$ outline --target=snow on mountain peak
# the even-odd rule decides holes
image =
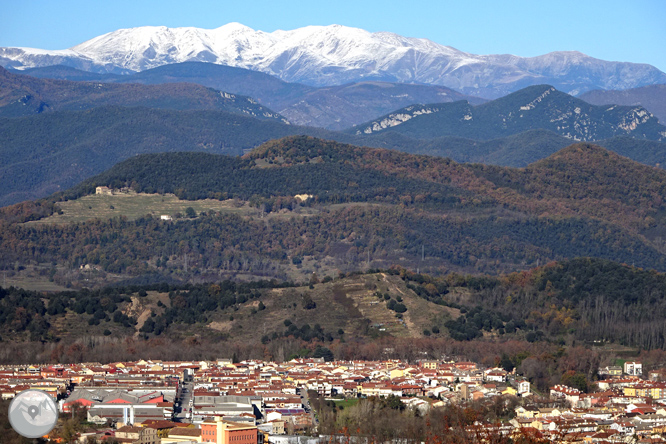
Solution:
[[[466,54],[452,48],[440,45],[426,39],[409,38],[386,32],[371,33],[365,30],[336,24],[327,26],[308,26],[288,31],[279,30],[269,33],[255,30],[239,23],[233,22],[211,30],[196,28],[169,28],[162,26],[150,26],[117,30],[91,39],[70,49],[103,65],[115,65],[135,72],[166,64],[193,60],[227,64],[272,73],[289,80],[305,80],[276,71],[277,67],[294,66],[285,60],[291,54],[296,54],[314,64],[312,68],[331,66],[346,70],[369,69],[369,74],[388,68],[412,50],[424,58],[430,53],[448,57]],[[311,74],[311,68],[299,67],[300,77]]]
[[[167,64],[191,61],[207,62],[244,68],[269,73],[289,82],[299,82],[317,86],[334,85],[369,80],[443,85],[465,93],[490,98],[501,96],[530,84],[550,83],[564,92],[581,92],[591,89],[621,89],[666,82],[666,74],[648,65],[601,61],[575,51],[562,51],[529,58],[510,55],[474,55],[422,38],[405,37],[389,32],[372,32],[338,24],[326,26],[308,26],[292,30],[279,30],[268,33],[234,22],[210,30],[190,27],[170,28],[163,26],[150,26],[117,30],[94,38],[73,47],[68,51],[43,51],[15,48],[0,48],[0,65],[21,68],[62,64],[88,70],[119,72],[139,71]]]

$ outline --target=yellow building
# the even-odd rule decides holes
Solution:
[[[508,395],[517,396],[517,390],[512,387],[509,386],[503,391],[502,392],[503,395]]]
[[[389,374],[390,379],[393,379],[403,377],[405,373],[404,370],[400,369],[394,369],[390,371]]]
[[[140,427],[125,426],[116,430],[115,437],[126,442],[130,442],[133,444],[160,444],[160,439],[157,434],[157,430],[148,427],[144,428]]]
[[[185,428],[177,427],[179,428],[172,429],[167,437],[161,437],[161,444],[167,444],[187,442],[195,442],[200,443],[204,441],[201,434],[201,429],[197,428]]]
[[[432,370],[437,370],[438,368],[438,361],[434,360],[429,360],[425,361],[422,361],[421,363],[421,367],[425,369]]]

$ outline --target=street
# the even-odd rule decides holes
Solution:
[[[194,385],[193,382],[184,382],[181,386],[179,393],[176,399],[179,407],[175,409],[174,421],[179,422],[190,422],[191,417],[189,414],[193,401],[193,389]]]
[[[299,388],[298,392],[301,398],[302,405],[304,406],[306,412],[308,412],[311,417],[311,422],[316,430],[317,424],[318,426],[318,421],[312,408],[309,401],[307,394],[307,389]]]

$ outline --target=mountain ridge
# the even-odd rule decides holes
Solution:
[[[195,84],[181,83],[169,83],[161,85],[123,84],[88,82],[75,82],[64,80],[40,79],[30,76],[18,75],[0,67],[0,117],[16,117],[60,110],[83,110],[103,106],[139,106],[160,109],[191,110],[203,109],[220,110],[237,114],[250,116],[260,119],[276,120],[288,123],[286,119],[275,112],[256,103],[254,99],[216,90]]]
[[[666,252],[662,241],[666,228],[663,196],[666,185],[666,170],[645,166],[589,144],[577,144],[524,169],[457,163],[447,159],[348,145],[302,136],[292,136],[269,142],[240,158],[202,153],[163,153],[132,157],[76,187],[33,206],[43,219],[23,225],[17,222],[34,219],[25,205],[4,208],[0,213],[2,260],[13,265],[18,260],[67,262],[76,268],[85,263],[98,264],[107,272],[137,274],[163,270],[166,258],[189,253],[191,267],[203,276],[222,270],[272,276],[313,272],[311,268],[293,267],[307,256],[309,266],[336,267],[345,272],[358,269],[371,255],[374,266],[385,267],[395,264],[440,274],[442,270],[499,272],[524,270],[538,263],[587,255],[666,271]],[[169,214],[158,195],[132,194],[118,197],[95,194],[97,186],[130,187],[138,193],[174,193],[182,199],[213,199],[226,202],[226,207],[164,223],[158,215]],[[151,208],[131,219],[123,218],[120,202],[127,199],[151,199]],[[104,207],[104,218],[91,211],[76,208]],[[303,202],[294,196],[305,194],[312,196]],[[61,208],[65,215],[45,216]],[[422,244],[428,258],[422,259]]]
[[[666,84],[658,84],[624,90],[592,90],[580,95],[579,98],[595,105],[613,104],[631,106],[639,105],[646,108],[657,117],[662,124],[666,124]]]
[[[150,69],[130,75],[95,74],[60,65],[52,67],[33,68],[22,71],[12,70],[17,74],[24,74],[41,78],[54,78],[62,80],[91,81],[122,83],[162,84],[184,82],[197,84],[234,94],[251,97],[261,104],[279,113],[295,125],[317,126],[332,130],[341,130],[410,104],[425,101],[445,101],[466,100],[475,104],[485,103],[484,99],[464,95],[449,88],[438,86],[365,81],[338,86],[317,88],[295,83],[287,83],[271,75],[241,68],[198,62],[184,62]]]
[[[0,64],[19,68],[63,64],[89,70],[124,73],[176,62],[199,61],[242,67],[275,75],[282,79],[320,86],[338,85],[361,80],[378,80],[395,82],[436,84],[449,87],[466,94],[488,98],[495,98],[532,84],[551,83],[560,89],[577,94],[593,89],[624,89],[666,82],[666,74],[649,65],[602,61],[576,52],[558,52],[527,58],[510,55],[474,55],[424,39],[404,37],[390,32],[371,33],[365,30],[337,25],[304,27],[289,31],[261,32],[237,23],[231,23],[212,30],[196,28],[143,27],[117,30],[91,39],[68,50],[50,51],[21,48],[0,48]]]
[[[666,127],[660,124],[654,116],[641,106],[627,107],[612,105],[596,106],[557,90],[552,85],[533,85],[498,99],[475,106],[463,101],[450,103],[422,105],[412,105],[347,130],[348,133],[372,135],[386,131],[397,132],[418,139],[452,136],[475,138],[481,140],[507,136],[538,128],[550,130],[573,140],[589,141],[628,135],[638,138],[659,141],[666,141]]]
[[[182,111],[165,109],[131,108],[105,106],[83,111],[57,111],[16,118],[0,118],[0,192],[0,205],[7,205],[30,199],[44,197],[59,190],[63,190],[132,156],[144,153],[179,151],[201,151],[220,154],[239,155],[267,141],[291,135],[304,134],[345,143],[453,158],[458,161],[493,163],[501,165],[523,166],[542,158],[570,144],[571,140],[545,130],[534,130],[503,138],[482,141],[449,136],[428,140],[417,140],[398,133],[381,132],[371,136],[359,136],[293,125],[287,125],[275,120],[259,120],[243,115],[214,110]],[[666,165],[666,143],[617,137],[599,142],[619,153],[646,164],[662,166]]]
[[[180,174],[187,178],[192,175],[169,169],[169,180],[163,179],[160,186],[153,185],[158,175],[142,166],[142,162],[160,159],[155,169],[162,170],[164,164],[184,165],[184,160],[163,162],[179,153],[148,154],[141,158],[133,158],[117,165],[106,173],[87,180],[87,193],[92,193],[96,186],[109,186],[120,179],[110,174],[115,168],[119,171],[140,171],[143,182],[151,183],[150,190],[171,188],[170,193],[180,188],[186,197],[190,187],[198,186],[200,190],[190,195],[198,199],[206,195],[204,188],[214,181],[222,184],[223,189],[215,189],[215,193],[233,190],[244,200],[255,194],[271,197],[306,193],[327,201],[343,192],[351,196],[377,193],[398,196],[411,187],[421,188],[425,194],[438,192],[440,196],[454,196],[465,206],[474,200],[470,192],[483,200],[489,200],[535,214],[551,211],[549,200],[557,203],[557,212],[564,215],[594,217],[638,231],[646,224],[642,219],[646,211],[659,209],[664,203],[660,196],[666,195],[666,170],[641,164],[597,145],[586,143],[575,143],[523,168],[457,163],[449,159],[419,155],[377,148],[362,147],[306,136],[297,135],[269,141],[250,151],[239,159],[220,157],[227,172],[214,179],[197,181],[175,178]],[[356,169],[352,175],[358,177],[356,185],[345,191],[348,184],[333,165]],[[203,160],[194,171],[214,170],[215,160]],[[408,185],[387,185],[389,178],[395,176],[402,180],[417,181]],[[136,180],[125,172],[120,182],[129,184]],[[260,187],[253,191],[256,173],[262,176]],[[280,170],[297,172],[297,178],[282,175]],[[436,184],[445,188],[431,190],[427,184]],[[275,186],[266,186],[275,174],[281,178],[272,180]],[[375,173],[384,174],[384,186]],[[603,202],[609,199],[616,202],[615,206]],[[626,218],[621,223],[616,220],[621,214]],[[197,159],[197,153],[183,154]],[[614,183],[621,177],[624,183]],[[368,183],[361,187],[361,179]],[[299,180],[299,174],[308,177]]]

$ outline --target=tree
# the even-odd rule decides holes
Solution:
[[[327,362],[333,361],[334,360],[334,356],[331,350],[325,347],[319,346],[317,346],[317,347],[313,353],[313,357],[318,358],[323,358]]]
[[[186,216],[189,218],[195,218],[197,214],[196,215],[196,211],[192,208],[194,207],[187,207],[185,211]]]
[[[572,371],[567,372],[562,376],[561,381],[562,384],[570,387],[575,388],[583,392],[586,392],[588,388],[588,382],[586,377],[583,373]]]
[[[510,372],[515,368],[514,364],[510,358],[507,354],[502,354],[502,356],[500,361],[500,365],[505,371]]]
[[[61,437],[65,443],[70,443],[75,441],[78,435],[77,430],[78,425],[79,425],[78,421],[73,418],[70,418],[65,421],[62,427],[60,434]]]
[[[155,327],[155,322],[152,318],[148,318],[143,325],[140,330],[142,332],[148,333],[152,333]]]
[[[397,410],[401,411],[407,408],[400,398],[400,397],[393,395],[389,395],[388,397],[382,398],[381,403],[382,406],[387,407],[393,410]]]
[[[313,309],[316,308],[316,304],[308,294],[303,295],[303,308],[307,310]]]

